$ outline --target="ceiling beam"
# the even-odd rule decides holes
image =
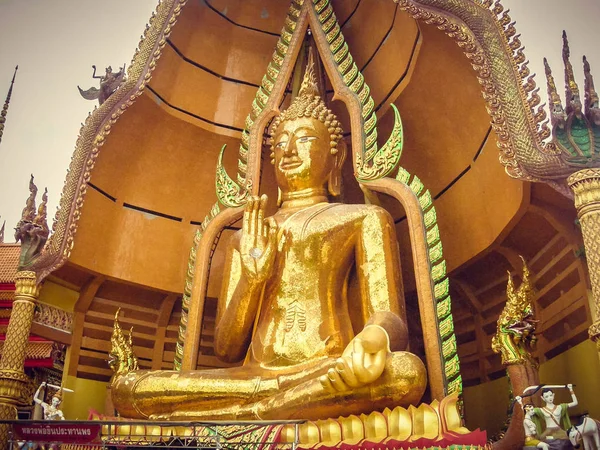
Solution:
[[[178,294],[170,293],[162,301],[160,310],[158,315],[156,335],[152,357],[152,369],[157,370],[161,369],[162,364],[166,332],[174,305],[178,297]]]
[[[106,279],[105,276],[100,275],[93,278],[85,284],[82,288],[78,299],[74,307],[74,312],[81,312],[85,313],[88,309],[96,295],[97,292]]]
[[[479,314],[483,308],[481,303],[475,294],[473,287],[467,283],[457,278],[452,278],[451,282],[455,288],[459,291],[459,294],[466,299],[470,309],[475,314]]]
[[[504,246],[500,245],[494,250],[498,253],[504,257],[508,262],[512,268],[512,271],[521,274],[523,267],[523,263],[520,256],[518,252],[511,248]]]
[[[93,278],[82,287],[79,297],[74,306],[73,330],[70,351],[69,365],[65,372],[69,375],[77,377],[77,368],[79,364],[79,357],[81,349],[81,345],[85,321],[85,315],[99,289],[106,279],[105,276],[100,275]]]
[[[542,217],[559,233],[565,237],[570,244],[576,247],[580,246],[582,243],[582,236],[575,226],[574,222],[569,221],[565,221],[564,217],[565,215],[563,211],[552,205],[546,203],[538,202],[541,204],[530,204],[528,209],[533,213]]]

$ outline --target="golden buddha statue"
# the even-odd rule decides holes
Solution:
[[[266,196],[249,198],[245,206],[242,229],[233,236],[228,244],[222,289],[218,304],[214,342],[216,356],[230,362],[245,360],[240,367],[210,370],[182,371],[132,371],[113,380],[112,388],[114,405],[123,417],[179,420],[284,419],[321,419],[415,404],[420,401],[427,384],[426,369],[421,360],[407,350],[408,338],[398,250],[393,219],[386,210],[375,205],[330,203],[329,196],[339,196],[341,186],[341,170],[346,154],[340,124],[319,95],[313,64],[310,60],[299,92],[288,109],[275,118],[270,129],[272,144],[271,158],[280,192],[280,207],[273,216],[265,218]],[[354,266],[358,285],[357,296],[347,287]]]

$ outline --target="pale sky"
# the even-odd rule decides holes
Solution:
[[[91,78],[93,63],[101,72],[110,64],[115,70],[124,63],[129,64],[142,32],[156,4],[156,0],[53,0],[0,0],[0,106],[4,101],[16,64],[19,68],[0,149],[0,226],[4,219],[7,225],[6,242],[13,242],[12,230],[18,221],[28,193],[29,173],[34,172],[38,188],[49,188],[49,225],[53,219],[80,126],[96,103],[79,97],[77,85],[85,89],[98,83]],[[558,85],[562,86],[563,78],[561,31],[566,29],[571,46],[571,58],[579,86],[583,91],[582,55],[586,54],[596,77],[596,85],[600,90],[600,29],[597,25],[600,18],[600,0],[504,0],[503,4],[510,9],[530,63],[529,68],[538,75],[536,79],[544,102],[546,98],[545,79],[542,61],[543,55],[549,59]]]

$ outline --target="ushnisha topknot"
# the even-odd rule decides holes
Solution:
[[[311,117],[320,121],[327,127],[330,134],[330,151],[334,156],[338,152],[337,147],[338,143],[342,137],[342,131],[341,124],[331,110],[327,108],[320,94],[316,78],[314,67],[314,62],[312,51],[310,51],[307,65],[299,92],[289,107],[274,118],[269,131],[271,148],[271,163],[274,164],[274,136],[280,124],[284,121],[297,119],[303,117]]]

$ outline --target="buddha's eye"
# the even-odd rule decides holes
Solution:
[[[304,143],[312,141],[316,139],[316,137],[314,136],[302,136],[304,137],[299,137],[297,140],[297,142],[302,143]]]
[[[284,149],[286,147],[287,143],[287,141],[282,141],[278,143],[277,143],[275,147],[279,149]]]

